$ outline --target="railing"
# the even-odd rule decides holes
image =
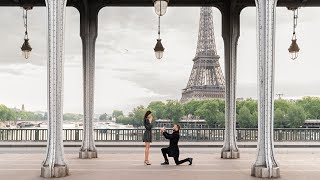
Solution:
[[[93,134],[95,141],[142,141],[144,129],[94,129]],[[320,141],[320,129],[312,128],[307,128],[291,129],[284,128],[280,129],[274,129],[274,141]],[[0,129],[0,141],[46,141],[48,137],[47,134],[47,129]],[[180,141],[188,141],[192,142],[201,141],[224,141],[224,129],[214,129],[210,128],[208,129],[182,129],[180,132]],[[258,137],[258,130],[253,128],[253,129],[238,128],[236,133],[237,141],[257,141]],[[83,133],[83,129],[63,129],[63,135],[64,141],[82,141]],[[160,133],[160,129],[153,129],[153,141],[165,141],[164,137]]]

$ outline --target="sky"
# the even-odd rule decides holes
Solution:
[[[101,10],[99,14],[98,37],[96,43],[95,107],[95,113],[110,113],[115,109],[122,110],[127,113],[140,104],[146,106],[152,101],[172,99],[180,100],[182,89],[186,87],[191,71],[196,50],[200,11],[200,7],[169,7],[167,13],[161,19],[161,34],[162,42],[165,48],[163,60],[156,60],[153,49],[157,38],[157,17],[152,7],[106,7]],[[30,43],[33,48],[30,59],[26,60],[22,56],[20,48],[23,42],[24,30],[22,15],[22,9],[17,7],[0,7],[0,14],[0,64],[0,104],[20,108],[23,103],[27,111],[47,111],[47,28],[46,9],[42,7],[36,7],[28,13],[28,22]],[[277,8],[275,58],[275,93],[281,93],[286,98],[294,98],[306,96],[320,96],[320,62],[317,56],[319,49],[318,45],[320,40],[319,31],[320,33],[319,8],[299,8],[298,26],[296,32],[300,51],[298,59],[293,62],[289,57],[288,50],[291,40],[293,26],[292,13],[285,8]],[[83,113],[82,65],[82,47],[79,32],[79,12],[75,9],[68,6],[66,15],[64,89],[64,112]],[[240,35],[238,46],[237,88],[237,98],[257,98],[256,15],[256,9],[251,7],[243,10],[241,14]],[[221,13],[213,7],[213,19],[216,44],[222,70],[224,66],[223,41],[221,35]]]

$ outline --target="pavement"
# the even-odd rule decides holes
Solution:
[[[67,180],[140,180],[146,179],[157,180],[169,179],[182,180],[249,180],[260,179],[250,176],[250,166],[254,163],[256,156],[256,148],[240,148],[240,159],[220,159],[220,148],[180,148],[181,153],[180,158],[190,157],[194,157],[194,163],[190,166],[186,164],[178,166],[174,165],[172,158],[169,159],[171,164],[168,166],[161,166],[160,164],[163,160],[158,147],[151,147],[150,158],[152,165],[148,166],[143,165],[144,152],[144,148],[138,147],[102,147],[98,148],[98,159],[78,159],[79,147],[65,147],[65,158],[70,170],[70,176],[58,179]],[[0,180],[39,180],[44,178],[39,177],[41,164],[45,157],[45,148],[39,147],[0,147]],[[318,180],[320,176],[320,148],[275,148],[276,159],[280,166],[281,180]]]
[[[47,143],[46,141],[34,142],[36,141],[0,141],[0,148],[7,147],[5,148],[12,147],[12,148],[19,147],[46,147]],[[130,148],[135,147],[143,147],[145,146],[143,142],[121,141],[96,141],[95,143],[96,147],[126,147]],[[275,142],[275,148],[320,148],[320,142],[316,142],[312,141],[308,142],[302,142],[292,141],[290,142]],[[179,144],[180,147],[191,148],[222,148],[223,144],[223,141],[207,142],[194,142],[180,141]],[[257,148],[257,142],[237,142],[238,148]],[[82,143],[81,141],[66,141],[64,143],[64,147],[81,147]],[[169,142],[165,141],[161,142],[152,142],[150,147],[160,147],[167,146]]]

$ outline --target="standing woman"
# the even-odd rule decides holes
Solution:
[[[151,165],[149,161],[149,154],[150,144],[152,141],[152,117],[153,119],[151,112],[152,111],[148,111],[145,113],[144,120],[144,125],[146,130],[145,131],[143,137],[143,143],[144,141],[146,146],[145,149],[145,159],[144,164],[147,165]]]

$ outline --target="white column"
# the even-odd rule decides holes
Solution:
[[[233,3],[229,1],[225,1],[224,6],[221,11],[222,15],[222,36],[224,41],[225,61],[225,77],[226,81],[225,98],[225,138],[223,147],[221,153],[221,158],[228,159],[235,159],[240,157],[240,153],[236,143],[236,88],[237,50],[237,45],[240,34],[240,13],[242,8],[237,7],[233,5]]]
[[[42,164],[41,171],[41,177],[49,178],[54,177],[63,177],[68,175],[68,167],[64,160],[63,141],[62,131],[63,109],[63,79],[64,51],[64,42],[65,12],[66,4],[67,0],[46,0],[46,4],[48,15],[48,84],[48,135],[46,157]]]
[[[258,37],[257,35],[258,43],[258,98],[258,127],[259,131],[258,134],[258,141],[257,158],[252,167],[251,175],[256,177],[265,178],[273,178],[280,177],[280,170],[274,156],[273,131],[274,103],[274,60],[275,42],[274,44],[275,36],[275,15],[277,0],[256,0],[257,12],[257,29]]]
[[[84,108],[84,126],[82,146],[79,152],[79,158],[85,159],[90,158],[97,158],[97,151],[94,143],[93,130],[94,106],[94,90],[95,68],[95,44],[97,36],[98,26],[98,16],[99,8],[90,5],[89,1],[83,1],[82,7],[79,7],[80,17],[80,35],[82,40],[83,52],[83,76]]]

